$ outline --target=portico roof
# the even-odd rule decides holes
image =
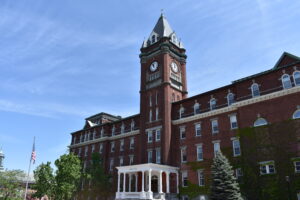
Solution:
[[[132,172],[145,171],[151,170],[158,171],[164,171],[173,173],[177,173],[179,169],[180,168],[166,165],[157,164],[153,163],[147,163],[145,164],[134,165],[124,166],[115,167],[117,168],[119,173],[124,173],[124,172],[128,173]]]

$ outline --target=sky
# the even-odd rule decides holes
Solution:
[[[54,0],[48,1],[24,0],[0,0],[0,146],[5,154],[4,167],[8,169],[18,169],[27,170],[34,136],[36,137],[36,145],[37,159],[34,168],[43,162],[51,161],[52,163],[61,155],[66,153],[71,140],[70,133],[83,128],[85,118],[96,113],[105,112],[124,117],[139,113],[139,93],[140,69],[139,54],[142,41],[149,36],[159,17],[162,9],[172,28],[181,39],[187,51],[187,76],[189,97],[228,84],[234,80],[272,68],[284,51],[300,56],[300,45],[299,41],[300,31],[300,1],[294,0],[229,0],[225,1],[215,0],[200,1],[190,0],[151,0],[113,0],[109,1],[89,0]]]

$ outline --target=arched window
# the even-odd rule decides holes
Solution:
[[[290,76],[288,74],[284,74],[282,77],[282,84],[284,89],[287,89],[292,87],[291,80],[290,81]]]
[[[254,123],[254,127],[256,127],[266,125],[269,123],[263,118],[258,118]]]
[[[155,43],[155,40],[156,38],[154,34],[152,37],[152,43]]]
[[[259,87],[257,83],[253,83],[251,87],[252,95],[252,97],[260,96],[260,94]]]
[[[230,105],[234,103],[234,94],[233,93],[229,93],[227,96],[227,101],[229,106]]]
[[[210,109],[212,110],[216,108],[216,99],[214,98],[210,100]]]
[[[299,109],[295,111],[293,115],[293,119],[300,119],[300,109]]]
[[[200,112],[200,107],[199,103],[195,103],[194,106],[194,114],[199,114]]]
[[[293,74],[294,82],[296,86],[299,86],[300,84],[300,71],[295,71]]]

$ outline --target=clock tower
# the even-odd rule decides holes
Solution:
[[[164,15],[161,15],[156,24],[148,39],[143,42],[140,55],[141,71],[140,100],[140,123],[141,138],[139,143],[140,145],[140,149],[146,149],[146,151],[140,151],[140,163],[150,162],[171,165],[172,163],[170,155],[171,131],[171,114],[172,102],[181,100],[187,97],[186,72],[186,57],[185,50],[182,43],[178,38],[175,32],[173,31]]]

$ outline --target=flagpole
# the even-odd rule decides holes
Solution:
[[[32,159],[32,154],[30,157],[30,161],[27,175],[26,186],[24,197],[24,200],[26,200],[27,193],[28,189],[29,176],[31,167]],[[35,138],[34,136],[33,146],[35,143]]]

